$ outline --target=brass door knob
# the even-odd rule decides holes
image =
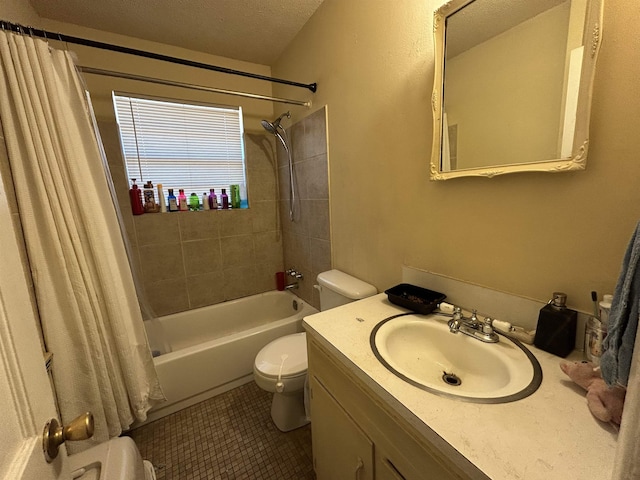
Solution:
[[[57,457],[60,445],[66,441],[72,441],[85,440],[91,438],[94,432],[94,420],[93,416],[89,411],[72,420],[68,426],[61,426],[55,418],[51,419],[45,426],[43,434],[43,449],[46,461],[50,463]]]

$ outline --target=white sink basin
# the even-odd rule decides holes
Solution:
[[[499,343],[485,343],[461,333],[451,333],[447,324],[449,317],[433,314],[428,316],[410,314],[387,319],[376,326],[371,335],[371,346],[376,356],[385,367],[404,380],[420,388],[442,395],[457,397],[463,400],[482,403],[505,403],[523,398],[536,391],[542,380],[542,371],[535,357],[521,344],[501,335]]]

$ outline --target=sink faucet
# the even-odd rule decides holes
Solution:
[[[499,337],[495,332],[492,325],[493,320],[487,316],[482,323],[478,319],[476,310],[472,310],[472,315],[468,318],[463,316],[462,311],[460,307],[455,307],[452,317],[448,324],[451,333],[457,334],[459,332],[486,343],[496,343],[499,341]]]

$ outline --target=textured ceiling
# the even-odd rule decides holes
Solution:
[[[259,64],[272,65],[324,0],[29,0],[40,16],[51,19],[120,34]]]

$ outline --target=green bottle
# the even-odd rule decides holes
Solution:
[[[230,187],[231,199],[231,204],[232,208],[237,209],[239,209],[241,205],[240,191],[240,187],[236,184],[237,185],[231,185]]]
[[[191,193],[191,194],[189,198],[189,210],[194,211],[198,211],[200,208],[200,203],[198,195],[195,193]]]

